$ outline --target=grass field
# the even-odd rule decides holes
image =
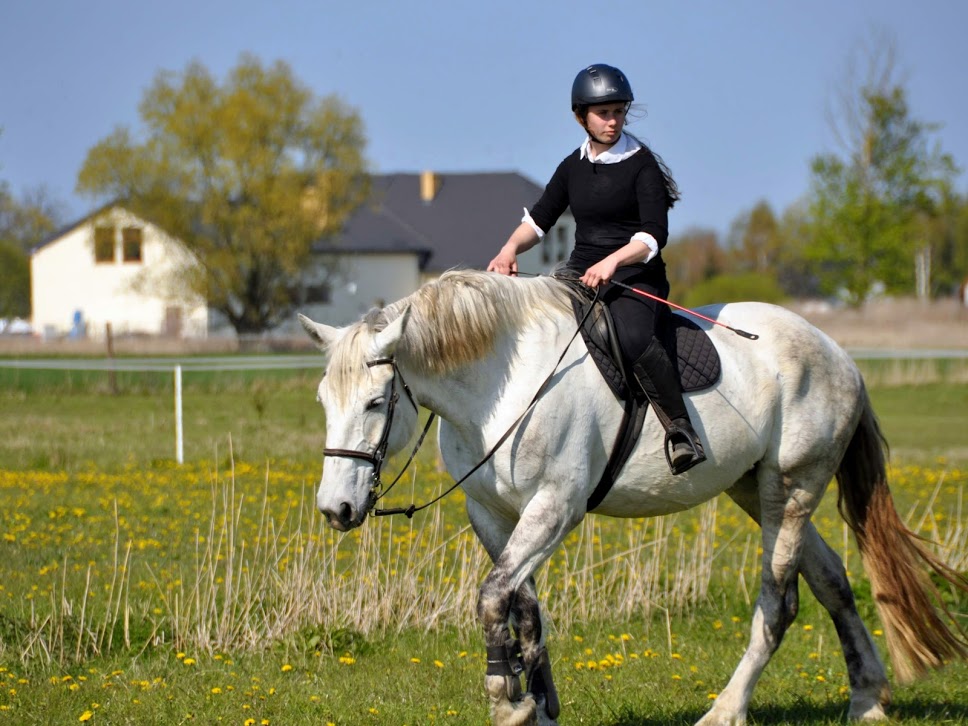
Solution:
[[[483,647],[474,616],[475,591],[488,566],[468,527],[458,494],[412,520],[378,520],[344,536],[325,528],[313,510],[324,422],[314,398],[314,373],[185,378],[186,465],[175,467],[170,380],[120,379],[121,395],[109,396],[102,378],[2,372],[0,383],[0,719],[14,723],[455,724],[485,724]],[[543,569],[537,583],[551,618],[550,648],[564,707],[561,723],[636,726],[695,722],[728,679],[745,646],[758,580],[757,530],[725,497],[685,514],[643,522],[589,517]],[[912,527],[938,543],[951,565],[968,572],[968,514],[962,508],[968,473],[968,386],[939,382],[924,386],[877,384],[871,395],[893,451],[892,483],[899,510]],[[751,717],[755,723],[842,723],[846,716],[847,682],[836,633],[804,587],[800,615],[756,690]],[[956,664],[914,685],[896,689],[892,716],[906,724],[968,723],[968,667]],[[829,495],[814,519],[826,539],[845,557],[862,612],[883,652],[883,640],[854,549]],[[428,450],[395,505],[431,495],[449,482]]]

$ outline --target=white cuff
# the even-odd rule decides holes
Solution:
[[[524,215],[521,220],[522,223],[526,224],[532,228],[537,235],[539,239],[543,238],[545,232],[535,223],[530,214],[528,210],[524,207]]]
[[[651,249],[648,257],[642,263],[647,263],[653,259],[658,254],[659,248],[658,243],[653,236],[645,232],[638,232],[632,236],[631,240],[641,242]]]

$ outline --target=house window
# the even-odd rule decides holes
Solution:
[[[305,291],[305,302],[308,304],[327,304],[331,303],[332,295],[332,291],[331,287],[327,282],[313,285],[307,285]]]
[[[142,262],[142,229],[138,227],[125,227],[122,231],[122,249],[124,262]]]
[[[556,233],[558,239],[559,253],[558,260],[565,260],[569,257],[570,251],[570,242],[568,238],[568,229],[565,227],[558,227]]]
[[[95,228],[94,249],[95,263],[112,263],[115,259],[115,231],[114,227],[105,227],[99,226]]]

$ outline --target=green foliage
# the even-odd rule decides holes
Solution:
[[[42,187],[27,191],[17,197],[12,194],[7,183],[0,182],[0,242],[6,242],[25,254],[55,230],[64,216],[62,204],[51,198],[47,191]]]
[[[725,271],[728,263],[726,255],[720,245],[715,231],[703,229],[693,229],[674,239],[662,250],[662,256],[666,264],[668,278],[673,289],[687,289],[715,275]]]
[[[225,315],[238,332],[257,332],[276,326],[298,304],[308,269],[312,242],[339,229],[349,214],[366,198],[368,191],[362,123],[358,113],[333,96],[316,98],[282,61],[267,67],[251,56],[244,56],[221,85],[201,64],[191,63],[181,75],[162,71],[145,93],[139,109],[144,128],[141,140],[122,127],[90,149],[78,179],[79,191],[120,200],[129,209],[183,242],[195,258],[179,275],[211,307]]]
[[[30,313],[30,278],[29,261],[26,254],[12,243],[0,239],[0,318],[11,317],[28,317]]]
[[[729,241],[735,268],[739,271],[751,271],[765,274],[775,272],[782,249],[781,228],[768,202],[764,200],[758,203],[746,214],[740,216],[733,224]]]
[[[810,196],[811,244],[805,252],[814,265],[826,293],[843,293],[850,304],[858,305],[868,298],[877,283],[883,283],[888,291],[912,292],[914,280],[914,260],[916,252],[927,243],[929,222],[937,217],[950,190],[955,168],[952,158],[929,144],[929,134],[935,127],[911,118],[903,87],[897,86],[885,88],[864,88],[862,94],[863,126],[860,145],[845,159],[829,154],[817,156],[812,163],[812,187]]]
[[[17,198],[12,194],[7,183],[0,181],[0,317],[29,317],[31,309],[29,251],[55,229],[62,214],[59,204],[50,199],[43,187],[26,193]]]
[[[718,275],[698,284],[687,291],[681,303],[687,307],[695,307],[707,304],[752,301],[778,303],[786,297],[776,280],[769,276],[751,272],[749,273]]]

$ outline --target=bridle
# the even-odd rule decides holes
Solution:
[[[398,378],[403,389],[415,410],[420,409],[393,356],[367,361],[365,365],[370,368],[380,365],[392,366],[391,392],[383,432],[373,452],[336,448],[323,448],[324,457],[328,456],[358,459],[369,463],[373,466],[370,508],[391,490],[412,462],[431,427],[435,414],[431,412],[424,428],[406,463],[390,485],[381,491],[382,484],[380,477],[387,450],[394,412],[399,398],[395,384]],[[476,465],[467,472],[450,487],[430,501],[420,505],[413,504],[405,508],[373,509],[370,513],[374,516],[385,516],[397,514],[404,514],[411,519],[415,512],[428,508],[455,490],[488,461],[513,432],[538,401],[551,382],[572,343],[579,333],[594,305],[589,305],[575,331],[562,351],[554,367],[540,386],[525,409]],[[594,297],[597,301],[600,291],[596,289]]]
[[[391,483],[381,492],[382,485],[381,474],[388,448],[390,433],[397,404],[399,400],[396,383],[398,378],[402,388],[415,411],[419,413],[419,408],[413,395],[393,357],[368,360],[365,365],[369,368],[382,365],[392,366],[391,388],[383,430],[373,452],[350,449],[334,448],[324,448],[323,453],[324,457],[352,458],[366,461],[372,465],[371,497],[373,504],[387,494],[399,480],[413,460],[432,424],[436,414],[431,412],[424,428],[407,462]],[[377,510],[374,514],[378,514],[383,510]]]
[[[368,360],[365,365],[370,368],[380,365],[392,366],[391,392],[383,431],[373,453],[358,450],[334,448],[323,448],[324,456],[360,459],[373,465],[369,507],[371,507],[391,490],[412,462],[431,427],[435,414],[431,412],[424,428],[406,463],[390,485],[381,491],[382,483],[380,477],[387,450],[394,412],[399,398],[395,384],[398,378],[403,389],[415,410],[420,410],[414,397],[393,357]],[[594,305],[589,305],[575,331],[562,351],[554,367],[540,386],[525,409],[476,465],[467,472],[451,486],[433,499],[421,505],[412,504],[405,508],[371,509],[372,516],[385,516],[397,514],[404,514],[411,519],[415,512],[425,509],[441,500],[456,489],[487,462],[510,436],[547,389],[572,343],[579,334]],[[593,302],[599,298],[600,290],[596,289]]]

